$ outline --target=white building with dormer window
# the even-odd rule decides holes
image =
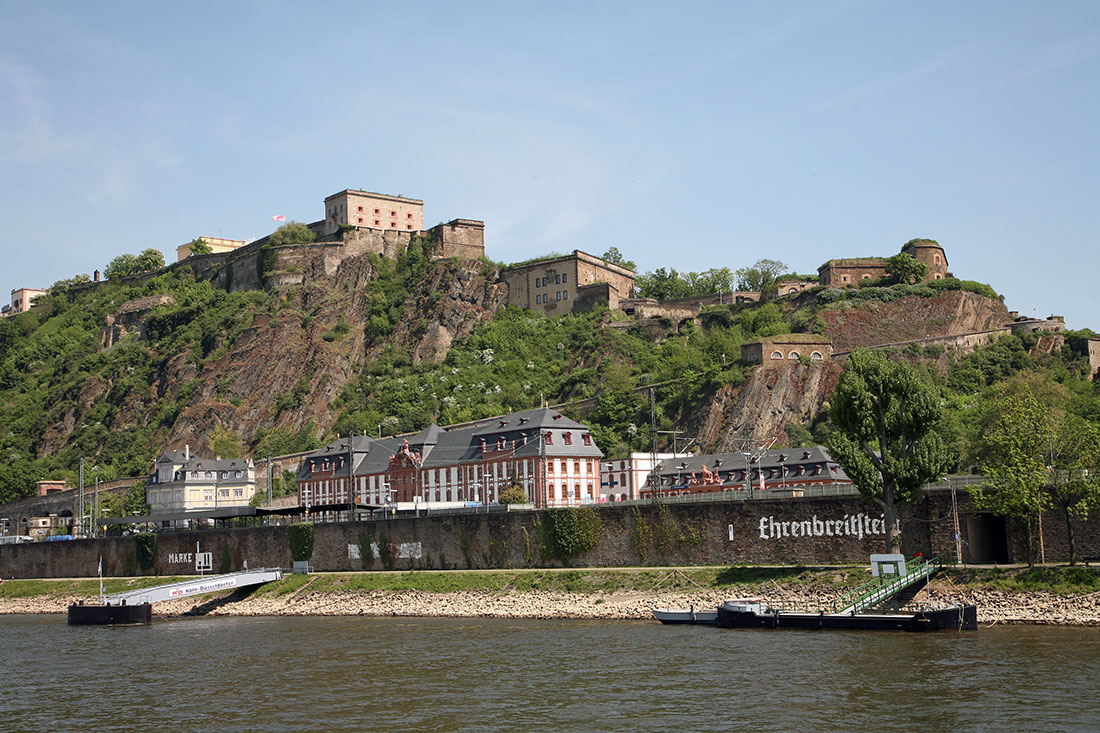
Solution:
[[[183,450],[164,453],[156,462],[154,470],[146,484],[146,498],[151,514],[167,512],[195,511],[248,506],[255,492],[255,469],[253,461],[246,458],[226,459],[192,456],[188,445]]]

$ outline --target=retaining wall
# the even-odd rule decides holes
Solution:
[[[574,560],[573,565],[611,567],[656,564],[807,564],[866,563],[869,554],[884,551],[884,536],[880,512],[854,496],[654,504],[595,507],[603,523],[603,536],[595,551]],[[360,555],[369,544],[390,546],[396,569],[523,568],[561,565],[538,556],[538,512],[503,513],[394,518],[360,522],[315,525],[315,548],[310,564],[318,571],[368,570]],[[105,575],[192,574],[197,541],[203,552],[213,552],[214,571],[241,569],[246,561],[250,567],[292,565],[284,526],[157,533],[154,564],[141,569],[140,552],[135,537],[0,546],[0,576],[9,578],[95,576],[99,557],[103,557]],[[902,523],[903,551],[907,554],[939,555],[949,562],[955,561],[954,520],[949,492],[933,493],[908,509]],[[973,516],[1003,527],[1000,561],[1026,561],[1025,535],[1018,525],[972,511],[964,494],[960,494],[959,509],[963,562],[989,562],[991,558],[976,556],[970,551],[990,542],[970,535]],[[1067,560],[1065,521],[1058,513],[1044,516],[1043,553],[1048,563]],[[1100,521],[1075,522],[1079,557],[1100,555]],[[385,569],[379,558],[368,569]]]

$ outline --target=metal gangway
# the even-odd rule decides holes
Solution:
[[[842,595],[833,603],[833,612],[837,614],[849,615],[873,608],[897,596],[909,595],[918,590],[920,586],[943,568],[939,558],[931,558],[926,560],[922,558],[909,561],[906,565],[904,574],[888,574],[880,575]]]
[[[104,596],[104,601],[112,605],[151,603],[194,596],[266,583],[278,580],[282,577],[282,570],[261,568],[241,571],[225,574],[208,576]]]

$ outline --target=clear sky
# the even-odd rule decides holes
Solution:
[[[308,222],[324,218],[323,197],[351,187],[424,199],[426,226],[458,217],[484,219],[488,256],[504,262],[578,248],[598,255],[614,244],[643,271],[746,266],[765,256],[809,274],[828,258],[894,254],[911,237],[931,237],[944,245],[955,276],[989,283],[1024,315],[1064,314],[1070,327],[1100,329],[1100,180],[1100,2],[1046,2],[596,2],[59,2],[0,2],[0,292],[91,272],[122,253],[157,247],[172,262],[176,246],[201,235],[245,239],[270,233],[274,214]]]

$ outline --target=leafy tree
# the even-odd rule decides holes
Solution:
[[[53,295],[60,292],[64,292],[75,286],[91,282],[92,278],[87,274],[77,274],[71,278],[59,280],[49,287],[49,294]]]
[[[504,504],[525,504],[529,501],[523,488],[517,484],[514,483],[507,486],[500,491],[498,498],[499,503]]]
[[[108,279],[114,279],[138,274],[162,268],[165,264],[163,254],[159,251],[151,248],[143,250],[140,255],[124,254],[115,257],[104,269],[104,276]]]
[[[136,516],[148,514],[148,505],[146,499],[146,495],[144,482],[138,482],[133,483],[123,496],[123,511],[125,516]]]
[[[909,365],[892,361],[879,352],[859,350],[853,352],[830,402],[830,417],[835,428],[829,437],[828,447],[832,456],[843,467],[866,501],[876,503],[883,508],[887,530],[886,552],[895,552],[899,543],[897,525],[898,505],[915,501],[925,483],[942,478],[950,462],[949,452],[936,430],[942,412],[936,389],[922,380],[917,371]]]
[[[638,276],[635,281],[635,287],[640,297],[651,298],[662,300],[681,297],[685,297],[689,294],[687,284],[675,269],[659,268],[653,272]]]
[[[1091,512],[1100,505],[1100,474],[1097,470],[1100,466],[1100,429],[1077,415],[1067,415],[1061,422],[1051,441],[1051,469],[1053,476],[1050,492],[1052,500],[1063,512],[1066,523],[1070,566],[1076,564],[1076,553],[1073,518],[1086,520]]]
[[[626,259],[616,247],[612,246],[602,255],[602,259],[630,270],[636,270],[636,264],[632,261]]]
[[[190,243],[189,248],[193,254],[197,255],[213,253],[212,247],[201,238],[196,238]]]
[[[887,276],[885,280],[887,284],[914,284],[922,282],[927,275],[927,266],[912,256],[906,253],[900,253],[891,257],[887,260],[886,267]]]
[[[269,238],[269,242],[276,245],[285,244],[290,244],[309,243],[314,241],[316,237],[315,233],[305,224],[295,221],[289,221],[274,232]]]
[[[1045,489],[1049,480],[1046,458],[1054,427],[1051,414],[1026,384],[1022,392],[1006,390],[992,404],[992,420],[982,435],[984,458],[979,470],[986,478],[985,483],[973,491],[975,506],[1003,515],[1023,520],[1027,528],[1027,553],[1029,567],[1034,563],[1034,530],[1039,514],[1049,508],[1052,496]]]
[[[773,289],[778,277],[788,271],[787,266],[781,262],[769,259],[761,259],[751,267],[739,268],[735,274],[736,278],[737,290],[741,291],[765,293]]]
[[[243,454],[244,450],[236,434],[232,431],[226,428],[219,426],[215,426],[210,437],[210,447],[214,455],[221,458],[226,459],[240,458]]]

